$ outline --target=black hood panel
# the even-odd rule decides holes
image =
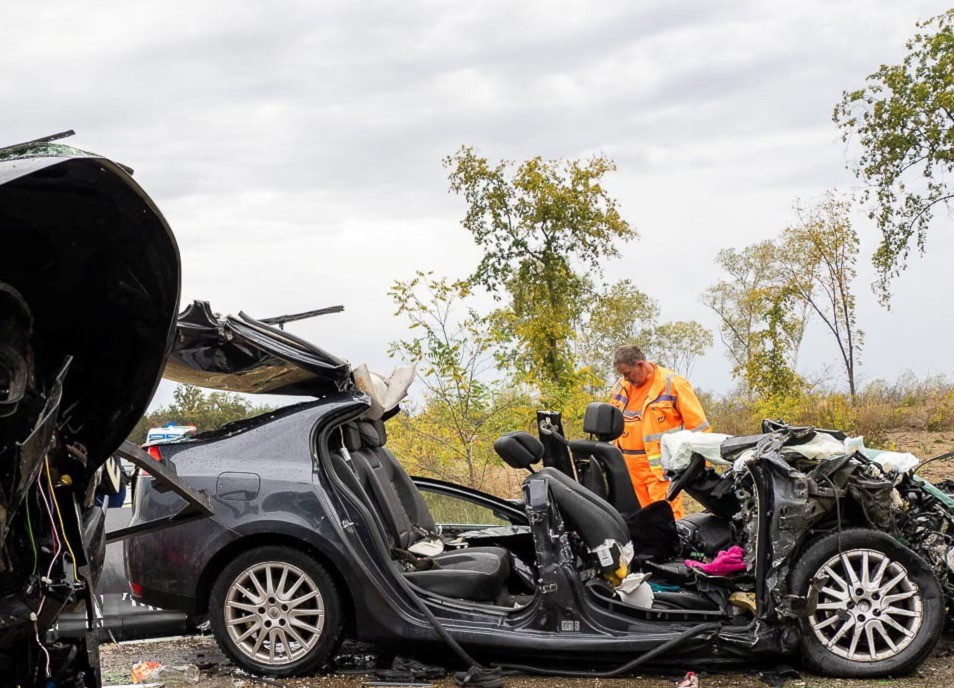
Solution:
[[[217,317],[206,301],[195,301],[179,315],[176,340],[168,360],[164,376],[178,382],[233,392],[317,396],[345,389],[351,385],[350,367],[347,362],[293,335],[241,313],[237,316]]]
[[[166,221],[150,199],[120,165],[78,150],[52,144],[0,152],[0,281],[15,288],[29,308],[33,321],[32,342],[36,380],[53,380],[71,357],[63,383],[58,427],[64,436],[87,447],[87,471],[92,472],[121,444],[146,409],[158,383],[174,335],[180,283],[179,252]]]

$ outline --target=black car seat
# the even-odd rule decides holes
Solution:
[[[582,483],[614,506],[616,510],[624,514],[638,511],[640,507],[622,452],[612,442],[623,433],[623,416],[619,409],[607,403],[589,403],[584,416],[583,430],[595,439],[569,440],[569,447],[575,460],[591,463],[585,474]]]
[[[656,502],[641,510],[634,496],[635,510],[624,513],[589,489],[554,468],[543,468],[529,479],[544,475],[552,494],[567,522],[580,533],[588,547],[592,548],[609,538],[624,545],[631,542],[634,555],[642,561],[667,561],[678,554],[680,543],[672,510],[668,502]],[[524,432],[513,432],[498,438],[493,445],[495,450],[510,467],[533,471],[532,466],[540,460],[544,448],[537,438]],[[591,414],[589,426],[597,436],[605,437],[612,433],[603,434],[607,424],[614,420],[594,419]],[[617,483],[632,490],[627,471],[625,478]],[[623,457],[616,447],[602,443],[615,451],[620,461]],[[615,407],[591,403],[591,407],[604,406],[618,412]],[[613,456],[609,451],[604,456]],[[589,445],[600,445],[599,441]]]
[[[530,470],[531,474],[526,481],[540,480],[546,482],[549,492],[568,526],[579,534],[587,548],[592,552],[602,549],[607,542],[616,543],[620,550],[625,550],[632,556],[629,532],[626,522],[615,508],[590,490],[555,468],[547,467],[533,473],[532,466],[541,460],[544,450],[542,443],[536,438],[526,432],[513,432],[498,438],[494,444],[494,449],[503,460],[513,468]]]
[[[574,530],[578,532],[586,545],[592,552],[608,540],[618,543],[622,548],[630,542],[629,530],[625,521],[616,509],[607,502],[555,468],[542,468],[526,480],[546,480],[551,494],[566,522]]]
[[[384,423],[379,421],[343,425],[342,432],[344,445],[354,469],[354,474],[379,519],[386,540],[394,550],[406,550],[416,542],[433,536],[436,525],[423,498],[408,474],[390,451],[385,448],[386,434]],[[427,557],[431,569],[403,572],[406,578],[423,589],[446,596],[477,601],[496,601],[504,595],[510,572],[510,555],[506,549],[494,547],[484,547],[450,551]]]

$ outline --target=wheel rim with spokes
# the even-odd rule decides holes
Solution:
[[[249,567],[234,579],[226,594],[224,615],[227,632],[238,649],[252,660],[272,666],[290,664],[305,656],[318,642],[323,629],[325,613],[324,602],[316,582],[300,568],[286,562],[268,561]]]
[[[882,552],[870,549],[851,549],[835,555],[819,568],[814,577],[815,585],[819,587],[818,600],[815,611],[808,620],[817,639],[832,653],[852,661],[872,662],[891,658],[899,654],[914,640],[921,625],[923,616],[920,589],[910,578],[905,567]]]

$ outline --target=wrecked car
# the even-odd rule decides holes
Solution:
[[[176,244],[163,216],[123,166],[96,155],[53,142],[56,136],[0,149],[0,685],[100,686],[96,627],[99,615],[95,587],[104,561],[106,497],[119,489],[116,470],[104,470],[144,411],[158,383],[175,331],[179,292],[179,259]],[[61,612],[86,608],[85,633],[62,639],[51,631]]]
[[[613,443],[622,431],[622,415],[609,404],[591,404],[583,423],[588,439],[566,439],[557,414],[541,413],[539,438],[524,432],[508,433],[494,443],[501,460],[527,474],[519,502],[434,479],[411,478],[387,446],[388,423],[407,376],[361,384],[345,361],[248,315],[219,317],[202,301],[184,310],[166,374],[173,379],[238,391],[307,394],[313,399],[188,438],[155,445],[149,449],[157,464],[171,466],[194,487],[212,494],[214,517],[127,539],[126,573],[135,597],[147,604],[187,611],[196,623],[206,618],[224,653],[249,671],[274,676],[299,675],[324,667],[344,634],[402,651],[446,648],[475,675],[504,669],[554,675],[615,676],[646,666],[728,665],[800,655],[811,669],[828,675],[865,677],[910,672],[932,651],[944,624],[945,600],[931,563],[905,545],[889,526],[899,507],[896,485],[879,465],[852,451],[827,461],[808,460],[795,449],[826,431],[769,424],[759,436],[726,440],[716,452],[732,469],[719,473],[694,452],[672,477],[671,498],[685,489],[707,509],[675,523],[666,501],[639,510],[622,455]],[[137,480],[133,522],[162,519],[180,507],[179,497],[155,490],[149,476]],[[735,547],[734,568],[716,574],[709,566]]]

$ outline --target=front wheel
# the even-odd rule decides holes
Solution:
[[[242,554],[225,567],[212,587],[210,602],[210,625],[218,644],[233,661],[254,673],[275,676],[301,675],[318,669],[336,647],[341,636],[341,605],[334,580],[323,566],[305,553],[288,547],[269,546],[255,549]]]
[[[796,563],[791,583],[794,593],[809,597],[809,609],[814,605],[814,613],[800,620],[802,653],[807,665],[819,673],[843,677],[858,678],[911,673],[930,654],[942,631],[944,622],[944,597],[930,566],[912,551],[884,533],[863,529],[851,529],[823,536],[809,547]]]

